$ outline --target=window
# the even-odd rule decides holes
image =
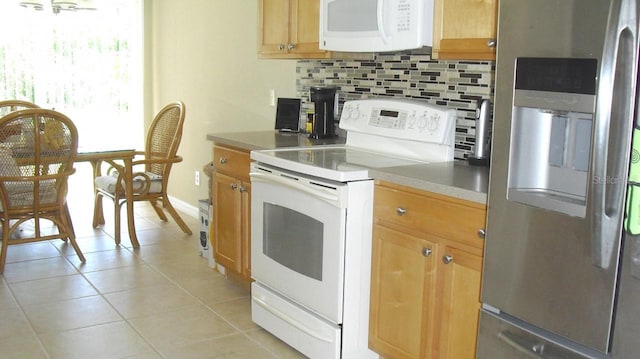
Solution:
[[[139,147],[143,143],[142,92],[143,17],[142,0],[110,0],[98,2],[99,10],[63,11],[55,15],[47,5],[42,11],[19,7],[16,1],[0,1],[0,11],[3,15],[0,27],[0,99],[18,99],[31,101],[45,108],[52,108],[69,116],[78,128],[80,146],[103,145]]]

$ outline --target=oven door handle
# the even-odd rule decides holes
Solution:
[[[311,187],[300,183],[296,181],[286,179],[279,176],[275,176],[256,172],[251,172],[250,175],[252,182],[259,181],[267,183],[275,183],[297,190],[304,192],[310,195],[318,198],[335,206],[339,206],[339,200],[340,198],[338,194],[333,195],[329,193],[319,190],[315,189]]]
[[[325,342],[330,343],[334,342],[333,338],[325,336],[320,335],[320,333],[315,332],[310,329],[299,322],[292,318],[288,315],[272,307],[267,303],[261,299],[254,296],[252,298],[254,302],[262,307],[269,312],[308,335],[312,337]]]

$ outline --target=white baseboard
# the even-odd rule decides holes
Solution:
[[[181,200],[172,196],[168,196],[175,209],[190,216],[191,217],[198,219],[199,217],[199,209],[198,205],[193,205],[187,202]]]

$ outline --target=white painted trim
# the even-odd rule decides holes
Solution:
[[[199,208],[197,205],[193,205],[187,202],[181,200],[172,196],[168,196],[175,209],[189,216],[194,218],[199,219]]]

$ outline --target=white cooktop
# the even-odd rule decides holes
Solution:
[[[413,164],[452,161],[454,149],[453,144],[456,118],[455,111],[444,107],[429,105],[423,102],[385,99],[370,99],[345,102],[339,127],[347,131],[346,145],[321,146],[252,151],[251,158],[259,162],[284,169],[340,182],[344,182],[370,179],[369,169],[404,166]]]
[[[394,167],[421,163],[420,161],[405,159],[377,153],[337,145],[335,146],[320,146],[305,148],[253,151],[250,157],[259,162],[286,169],[292,171],[302,173],[335,181],[342,182],[370,179],[368,171],[372,168]]]

